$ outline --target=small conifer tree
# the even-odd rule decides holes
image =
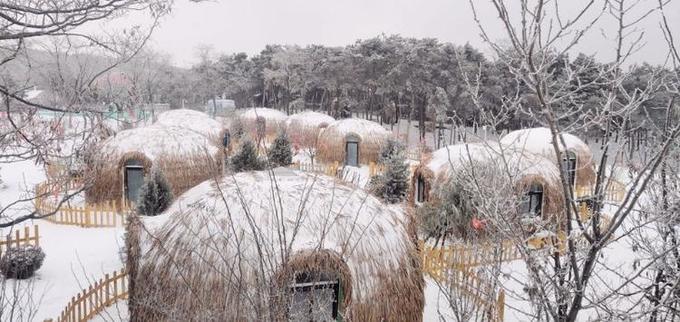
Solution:
[[[148,216],[155,216],[161,213],[169,207],[173,199],[172,191],[169,184],[161,170],[157,167],[153,167],[150,175],[148,175],[140,189],[137,206],[137,210],[138,214]]]
[[[234,172],[252,171],[259,170],[263,170],[265,167],[264,162],[261,161],[258,156],[256,147],[252,141],[248,139],[243,140],[238,151],[231,159],[231,167]]]
[[[385,167],[384,172],[374,177],[371,182],[371,191],[377,196],[390,203],[397,203],[406,199],[409,187],[409,168],[405,158],[404,147],[397,141],[390,141],[381,152],[381,162]]]
[[[292,163],[292,149],[290,141],[286,133],[281,131],[274,141],[268,153],[268,157],[271,167],[287,166]]]

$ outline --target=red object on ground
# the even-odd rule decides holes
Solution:
[[[472,227],[477,230],[481,230],[485,229],[486,224],[485,220],[480,220],[476,218],[473,218],[472,221]]]

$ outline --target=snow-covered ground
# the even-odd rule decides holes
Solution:
[[[105,274],[123,267],[120,257],[120,250],[123,244],[122,240],[123,228],[104,228],[90,229],[52,224],[43,220],[22,222],[19,227],[39,225],[41,246],[46,255],[43,265],[32,279],[22,281],[8,280],[10,286],[16,283],[23,287],[32,287],[31,298],[22,298],[18,305],[27,308],[38,305],[35,319],[41,321],[48,318],[56,318],[72,297]],[[6,186],[0,190],[0,204],[4,205],[9,202],[33,195],[33,186],[45,179],[43,170],[30,160],[1,165],[0,176]],[[26,202],[14,206],[8,214],[13,217],[25,214],[32,208],[32,203]],[[10,232],[10,228],[0,229],[0,235],[4,236]],[[30,301],[37,304],[29,304]]]

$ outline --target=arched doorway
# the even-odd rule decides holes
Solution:
[[[144,181],[144,168],[143,164],[140,160],[134,159],[130,159],[125,162],[123,171],[124,173],[124,188],[125,198],[128,202],[133,203],[137,203],[140,189]]]
[[[422,174],[418,174],[416,181],[415,193],[416,199],[416,203],[422,203],[426,201],[425,186],[425,180]]]

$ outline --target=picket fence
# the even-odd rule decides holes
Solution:
[[[127,217],[130,212],[130,208],[123,201],[117,202],[107,202],[93,205],[89,204],[82,206],[72,206],[67,204],[63,204],[58,207],[57,203],[50,199],[49,186],[45,183],[37,185],[36,189],[35,208],[39,214],[44,215],[51,213],[55,214],[42,218],[47,221],[56,224],[78,226],[88,228],[113,227],[125,226]]]
[[[621,203],[624,199],[627,192],[626,187],[623,183],[613,179],[609,179],[608,183],[604,189],[602,197],[604,202],[617,204]],[[589,196],[594,196],[594,186],[577,186],[574,192],[577,198]]]
[[[496,293],[493,284],[482,278],[475,273],[475,268],[481,266],[499,262],[509,261],[521,258],[519,251],[509,242],[503,242],[500,247],[493,245],[473,245],[469,244],[435,247],[422,243],[420,245],[421,251],[423,272],[431,276],[434,280],[447,286],[453,287],[457,297],[456,301],[466,304],[474,308],[475,312],[484,316],[485,320],[492,321],[503,321],[505,301],[505,295],[502,288]]]
[[[342,167],[339,162],[335,162],[330,164],[301,162],[297,162],[290,165],[289,168],[302,171],[309,172],[318,173],[326,175],[335,177],[341,174]],[[384,165],[378,164],[374,162],[370,162],[368,165],[370,177],[383,173],[385,168]]]
[[[111,274],[108,274],[74,296],[56,319],[56,322],[85,322],[90,320],[119,300],[123,300],[128,298],[128,276],[125,268],[119,271],[115,271]],[[47,319],[43,322],[54,322],[54,319]]]
[[[40,235],[38,225],[33,225],[33,232],[31,235],[31,230],[29,226],[25,226],[23,230],[19,229],[14,229],[13,233],[7,234],[4,240],[0,240],[0,257],[8,249],[13,247],[17,247],[27,245],[39,246]]]

